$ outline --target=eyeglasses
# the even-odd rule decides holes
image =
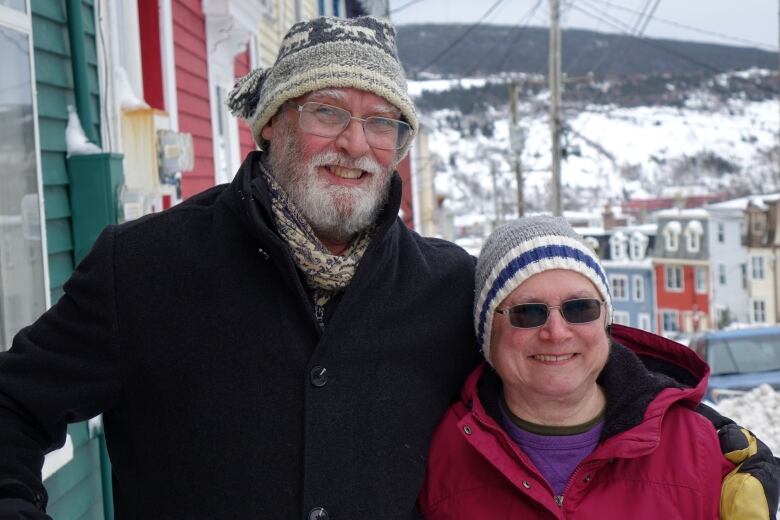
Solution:
[[[601,307],[606,302],[593,298],[574,299],[563,302],[559,305],[549,305],[542,303],[528,303],[515,305],[504,309],[495,309],[496,313],[508,315],[510,323],[514,328],[539,328],[547,323],[551,309],[558,309],[565,321],[571,324],[582,324],[592,322],[598,319],[601,314]]]
[[[334,138],[346,129],[352,119],[361,121],[366,141],[373,148],[385,150],[398,150],[407,145],[413,135],[411,126],[405,122],[390,118],[375,116],[364,118],[354,116],[348,111],[338,107],[316,102],[307,102],[302,105],[292,102],[288,103],[299,112],[299,127],[308,133],[322,137]]]

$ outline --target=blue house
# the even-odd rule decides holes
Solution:
[[[613,322],[635,327],[652,332],[656,332],[655,288],[653,267],[651,259],[655,241],[656,225],[649,225],[628,226],[605,230],[587,230],[582,233],[586,241],[599,255],[608,277],[613,298],[614,313]]]

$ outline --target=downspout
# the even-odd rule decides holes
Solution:
[[[81,0],[66,0],[68,27],[68,33],[71,52],[71,59],[77,112],[82,126],[88,139],[92,142],[96,142],[91,112],[86,55],[84,39],[84,27],[81,6]]]
[[[82,126],[87,137],[92,142],[97,142],[92,119],[88,75],[84,36],[84,29],[81,0],[66,0],[68,27],[68,34],[71,52],[71,61],[73,76],[76,105],[76,109]],[[101,479],[104,519],[113,520],[114,516],[110,461],[108,457],[104,432],[101,430],[97,437],[99,448],[100,474]]]

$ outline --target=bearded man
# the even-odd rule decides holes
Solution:
[[[63,444],[66,425],[102,413],[112,467],[116,519],[396,519],[414,516],[431,432],[478,358],[471,322],[474,259],[451,243],[414,234],[397,218],[402,188],[394,167],[406,153],[419,126],[395,48],[395,31],[387,21],[365,17],[351,20],[322,18],[294,25],[285,38],[273,68],[254,71],[240,81],[227,101],[232,110],[249,121],[261,151],[250,153],[231,184],[213,188],[168,211],[105,230],[68,283],[63,298],[38,321],[18,334],[10,351],[0,355],[0,520],[45,518],[46,493],[39,476],[44,453]]]

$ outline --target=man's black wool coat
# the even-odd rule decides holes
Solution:
[[[257,176],[258,151],[248,157],[232,184],[216,187],[170,210],[106,230],[65,287],[65,296],[33,325],[19,333],[10,352],[0,355],[0,497],[40,501],[42,452],[62,444],[66,424],[102,413],[113,467],[116,519],[298,519],[318,516],[336,520],[409,518],[422,480],[430,433],[477,358],[472,332],[473,259],[455,245],[411,233],[397,217],[401,188],[397,174],[377,231],[350,284],[320,330],[310,299],[286,247],[273,231],[264,182]]]

